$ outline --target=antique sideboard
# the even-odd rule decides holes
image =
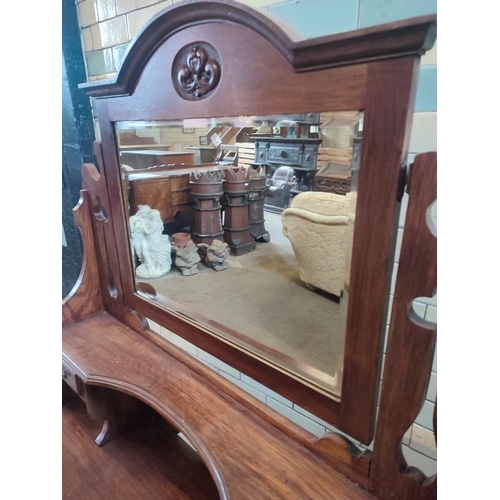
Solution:
[[[436,286],[436,237],[426,218],[427,207],[436,199],[436,153],[419,154],[409,170],[406,160],[421,55],[431,48],[436,36],[436,16],[424,16],[307,41],[262,13],[230,0],[194,0],[177,3],[154,16],[133,41],[115,78],[80,85],[95,101],[102,139],[94,144],[98,166],[83,164],[81,199],[73,214],[84,244],[84,261],[80,278],[62,305],[62,357],[64,393],[82,398],[90,415],[103,425],[95,443],[103,447],[153,410],[175,434],[182,434],[201,457],[220,499],[333,499],[428,500],[437,498],[437,480],[405,462],[400,442],[422,407],[429,381],[436,340],[436,326],[415,317],[409,305],[415,297],[432,296]],[[135,277],[129,225],[130,205],[117,145],[117,124],[124,121],[211,120],[220,117],[249,117],[354,110],[364,113],[362,145],[355,182],[349,187],[357,199],[352,224],[352,249],[345,289],[345,336],[342,346],[341,384],[333,386],[329,377],[317,370],[255,348],[242,334],[181,305],[175,294],[160,294],[153,279],[145,283]],[[318,437],[287,419],[151,329],[151,321],[270,389],[336,429]],[[403,193],[407,192],[408,202],[388,339],[385,335],[398,221]],[[295,166],[307,168],[314,165],[317,143],[310,139]],[[220,303],[229,308],[235,297],[220,294]],[[283,162],[284,142],[276,137],[278,152]],[[200,480],[193,469],[184,472],[195,483]],[[300,312],[307,319],[307,303]]]

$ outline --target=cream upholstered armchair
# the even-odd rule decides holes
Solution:
[[[290,241],[298,263],[300,277],[311,289],[318,288],[340,297],[349,274],[346,270],[347,261],[346,256],[346,249],[350,247],[348,227],[352,226],[353,220],[350,208],[351,194],[341,195],[325,192],[303,192],[293,198],[290,208],[285,209],[282,214],[282,227],[283,233]]]

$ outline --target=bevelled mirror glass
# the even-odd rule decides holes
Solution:
[[[116,122],[115,127],[125,208],[128,215],[129,236],[136,291],[143,296],[202,325],[220,338],[339,398],[341,392],[352,245],[356,210],[357,177],[363,130],[363,112],[353,111],[238,117],[224,117],[155,122]]]

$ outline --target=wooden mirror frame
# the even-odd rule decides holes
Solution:
[[[414,108],[420,56],[433,45],[436,34],[436,16],[426,16],[314,39],[300,40],[263,14],[238,3],[223,0],[203,1],[196,0],[173,5],[152,18],[130,45],[116,78],[81,85],[95,101],[102,142],[95,149],[102,177],[88,167],[83,186],[92,193],[92,205],[104,224],[93,221],[104,306],[109,313],[125,323],[130,309],[152,320],[280,394],[364,444],[369,444],[373,437],[398,221],[407,172],[405,163]],[[340,401],[293,375],[218,337],[196,322],[166,309],[136,293],[133,272],[114,125],[118,121],[181,119],[353,110],[364,111],[364,130],[359,172],[358,195],[349,295],[342,390]],[[221,69],[220,81],[209,97],[195,101],[180,98],[172,82],[172,63],[180,49],[194,42],[207,42],[218,52]],[[152,333],[150,339],[159,346],[168,341]]]

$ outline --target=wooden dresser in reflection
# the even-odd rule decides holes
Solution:
[[[151,149],[139,149],[127,150],[120,151],[121,163],[136,169],[146,168],[154,166],[173,164],[194,164],[194,153],[190,152],[185,152],[167,151]]]
[[[139,205],[147,205],[160,211],[161,217],[164,224],[174,221],[175,212],[185,210],[192,205],[194,199],[190,194],[190,173],[196,170],[203,172],[210,170],[216,170],[220,168],[217,164],[198,164],[189,166],[176,166],[169,168],[164,167],[124,172],[126,187],[131,216],[137,212]]]
[[[351,188],[351,174],[349,165],[338,163],[329,163],[317,172],[314,179],[314,190],[316,191],[329,192],[337,194],[347,194]]]

